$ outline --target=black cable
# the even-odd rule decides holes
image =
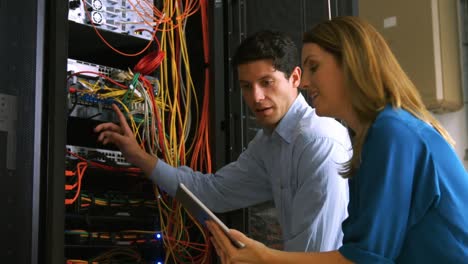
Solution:
[[[76,107],[78,103],[78,97],[77,93],[71,93],[71,95],[74,95],[74,101],[72,106],[68,113],[68,116],[69,118]]]

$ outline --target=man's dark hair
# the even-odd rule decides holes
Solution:
[[[264,31],[260,31],[246,38],[239,46],[233,58],[232,63],[234,68],[242,64],[243,64],[259,60],[271,59],[275,69],[284,73],[288,79],[289,78],[293,70],[297,65],[297,60],[298,52],[296,46],[291,38],[282,32],[265,30]]]

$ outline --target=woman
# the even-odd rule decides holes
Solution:
[[[318,25],[304,35],[302,57],[303,70],[302,87],[308,90],[318,115],[334,117],[343,120],[352,129],[354,136],[353,157],[343,168],[343,176],[349,178],[350,200],[348,207],[349,216],[342,225],[344,235],[342,247],[335,251],[315,253],[289,253],[270,249],[234,230],[230,231],[235,238],[247,245],[244,249],[235,249],[215,224],[207,223],[213,235],[212,240],[218,253],[224,263],[306,263],[319,262],[348,263],[352,262],[365,263],[466,263],[468,259],[468,198],[468,175],[451,146],[453,142],[447,132],[425,108],[417,90],[400,66],[382,37],[372,26],[356,17],[339,17]]]

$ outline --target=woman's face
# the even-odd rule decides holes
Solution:
[[[313,106],[316,110],[317,114],[321,116],[328,116],[346,120],[346,112],[350,110],[351,102],[348,96],[345,88],[343,70],[333,55],[323,49],[318,45],[314,43],[307,43],[303,45],[301,58],[303,71],[301,82],[301,88],[306,89],[308,92]]]

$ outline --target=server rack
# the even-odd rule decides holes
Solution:
[[[73,219],[67,218],[72,210],[64,205],[64,199],[70,199],[65,188],[71,188],[72,183],[66,181],[64,174],[79,173],[69,169],[70,156],[66,151],[77,152],[85,156],[97,152],[95,146],[88,146],[92,150],[80,146],[82,137],[76,136],[76,132],[89,132],[90,123],[70,119],[80,117],[78,111],[83,102],[91,98],[81,97],[70,105],[66,98],[70,95],[70,74],[67,70],[70,56],[74,57],[75,63],[101,65],[97,68],[118,68],[130,65],[135,61],[113,57],[111,53],[103,52],[101,43],[89,41],[92,36],[90,29],[74,23],[68,23],[67,15],[70,5],[74,6],[82,1],[34,1],[27,10],[18,3],[10,2],[0,4],[2,28],[4,36],[9,36],[8,41],[2,41],[2,79],[6,85],[0,90],[1,112],[1,135],[2,149],[1,175],[6,177],[2,189],[2,195],[8,203],[4,210],[11,212],[1,219],[6,232],[2,237],[2,255],[7,263],[62,263],[69,257],[79,257],[72,254],[73,249],[62,250],[79,238],[82,234],[72,239],[64,239],[64,230],[83,225],[91,226],[92,218],[75,215]],[[103,31],[104,38],[117,42],[120,48],[134,48],[141,44],[141,40]],[[200,66],[200,72],[194,78],[194,82],[201,82],[203,78],[203,69],[213,66],[203,62],[201,45],[193,44],[198,51],[191,59]],[[200,29],[187,23],[187,28],[192,27],[187,38],[200,40]],[[82,185],[98,187],[106,183],[87,182]],[[216,102],[217,107],[223,106],[221,92]],[[214,120],[222,118],[222,111],[210,111],[218,114]],[[146,258],[156,263],[159,259],[151,257]],[[215,12],[215,6],[210,5],[209,12]],[[86,255],[84,247],[78,253]],[[87,140],[86,144],[92,144],[92,140]],[[8,148],[2,148],[12,141]],[[113,234],[113,241],[118,237]],[[154,3],[161,4],[161,0]],[[195,16],[194,20],[201,20]],[[213,164],[219,163],[215,159]],[[102,114],[102,118],[108,115]]]
[[[201,15],[203,7],[200,1],[154,1],[106,0],[76,1],[70,0],[68,13],[69,29],[67,80],[68,98],[66,175],[65,192],[65,258],[68,263],[80,263],[84,261],[104,261],[140,263],[177,263],[182,262],[209,263],[211,259],[209,243],[204,229],[189,217],[178,203],[142,176],[142,172],[126,161],[117,148],[97,143],[97,135],[92,131],[96,125],[103,122],[118,121],[110,107],[115,103],[124,113],[138,140],[146,150],[156,154],[175,166],[183,165],[198,166],[201,171],[210,171],[210,163],[190,162],[191,157],[198,155],[200,161],[206,153],[195,154],[194,142],[202,141],[198,136],[202,130],[203,115],[209,111],[205,106],[208,100],[205,82],[205,69],[211,66],[205,61],[201,36],[203,32]],[[147,70],[147,66],[158,61],[161,71]],[[198,101],[198,105],[190,106],[191,100]],[[193,151],[191,155],[186,155],[185,149]],[[125,52],[136,56],[120,56]],[[139,53],[149,47],[148,52]],[[158,44],[151,46],[151,40]]]

